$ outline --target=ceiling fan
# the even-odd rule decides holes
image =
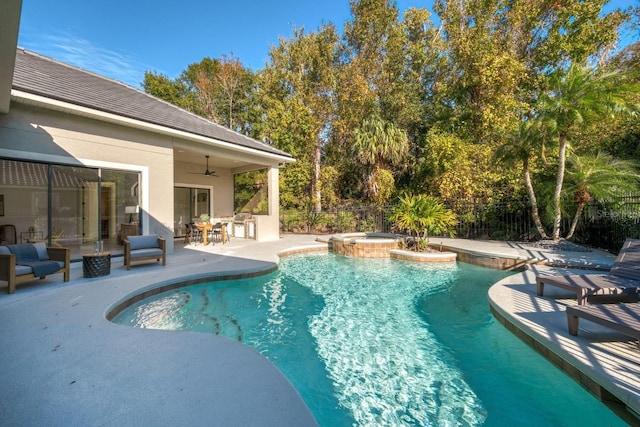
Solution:
[[[210,176],[217,177],[219,176],[214,172],[216,171],[210,171],[208,167],[209,155],[205,155],[206,159],[206,169],[204,173],[190,173],[192,174],[196,174],[200,175],[202,174],[206,176]]]

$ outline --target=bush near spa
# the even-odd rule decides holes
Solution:
[[[428,246],[428,240],[430,235],[438,235],[447,234],[453,237],[455,233],[454,227],[457,223],[455,215],[452,211],[446,208],[437,198],[421,194],[403,193],[399,198],[398,203],[392,212],[391,219],[397,229],[401,232],[407,232],[409,236],[404,246],[416,251],[425,251]]]

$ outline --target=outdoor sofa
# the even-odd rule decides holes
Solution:
[[[622,293],[627,289],[633,289],[640,286],[640,239],[627,239],[617,257],[613,266],[607,274],[579,274],[557,275],[540,275],[536,277],[537,295],[542,297],[545,283],[546,284],[566,289],[576,293],[578,305],[585,305],[588,296],[596,294],[601,295]]]
[[[165,239],[154,234],[154,235],[131,236],[127,236],[124,241],[124,263],[128,271],[130,270],[132,261],[154,260],[158,261],[162,260],[162,265],[166,266],[166,243]]]
[[[68,282],[70,277],[70,250],[66,248],[60,248],[46,247],[44,243],[40,242],[0,246],[0,281],[4,281],[8,282],[8,293],[11,294],[15,292],[16,284],[26,280],[37,278],[44,279],[47,275],[60,273],[64,273],[64,282]]]

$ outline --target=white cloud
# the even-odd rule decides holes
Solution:
[[[30,38],[21,40],[21,46],[35,52],[84,69],[106,77],[120,81],[139,89],[144,77],[144,71],[152,68],[137,61],[132,57],[123,53],[103,48],[95,45],[91,41],[61,32],[57,34],[38,34],[38,40]]]

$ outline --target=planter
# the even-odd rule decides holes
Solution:
[[[391,258],[417,262],[455,262],[457,259],[457,254],[452,252],[420,252],[398,249],[394,249],[390,251]]]

